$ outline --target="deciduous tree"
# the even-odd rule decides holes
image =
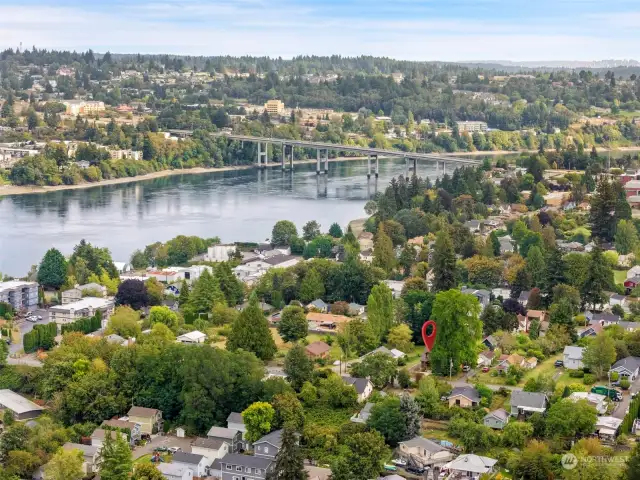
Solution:
[[[442,231],[437,234],[434,248],[432,265],[434,270],[433,290],[436,292],[447,290],[455,287],[456,283],[455,277],[456,267],[456,263],[455,254],[453,248],[453,244],[450,237],[446,231]]]
[[[64,450],[61,448],[44,467],[44,480],[80,480],[84,477],[83,466],[83,456],[81,451],[76,449],[70,450]]]
[[[371,326],[375,334],[379,341],[385,339],[393,323],[393,296],[391,290],[384,284],[380,284],[373,287],[369,296],[367,303],[367,312],[368,322]]]
[[[597,378],[602,378],[616,360],[616,350],[614,341],[608,334],[602,333],[594,338],[585,348],[583,352],[583,364],[595,374]]]
[[[302,345],[296,344],[286,355],[284,363],[284,371],[292,387],[297,391],[301,389],[304,382],[311,380],[313,373],[313,363],[306,353],[305,349]]]
[[[242,416],[246,429],[246,439],[250,442],[255,442],[271,431],[273,419],[274,419],[275,412],[273,408],[269,403],[263,402],[255,402],[242,412]]]
[[[278,331],[280,335],[285,342],[294,342],[302,339],[306,337],[308,333],[308,322],[303,308],[295,305],[291,305],[284,308],[281,313],[281,317],[278,323]]]

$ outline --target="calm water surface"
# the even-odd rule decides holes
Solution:
[[[318,221],[325,232],[334,221],[345,227],[350,220],[365,216],[363,205],[378,189],[383,190],[391,179],[406,171],[403,161],[383,160],[380,164],[380,176],[378,180],[366,178],[366,161],[331,162],[328,178],[315,176],[315,165],[296,165],[293,173],[272,169],[262,171],[252,170],[175,176],[131,183],[39,194],[0,197],[0,272],[16,276],[24,276],[32,264],[38,263],[48,248],[55,247],[68,255],[82,237],[96,245],[109,247],[115,261],[127,261],[134,250],[156,241],[165,241],[181,234],[205,237],[219,236],[222,241],[263,241],[268,238],[275,222],[282,219],[292,220],[300,229],[309,219]],[[435,164],[421,163],[418,168],[419,176],[435,178]]]

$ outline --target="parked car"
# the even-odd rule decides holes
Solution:
[[[470,366],[466,365],[464,365],[462,369],[463,373],[464,371],[465,373],[470,371],[471,370]]]
[[[555,367],[564,367],[564,364],[562,360],[556,360],[554,364]]]
[[[168,450],[169,453],[174,454],[182,450],[181,447],[177,447],[173,446],[175,447],[169,447]]]
[[[393,464],[397,466],[401,466],[402,467],[407,465],[407,463],[404,459],[400,458],[397,458],[392,461]]]
[[[168,451],[168,447],[164,446],[159,446],[155,448],[154,447],[154,451],[159,452],[166,452]]]
[[[486,366],[482,368],[482,372],[485,373],[489,372],[490,369],[491,368]]]
[[[425,469],[421,467],[415,466],[411,465],[413,466],[408,466],[404,469],[408,472],[417,475],[422,475],[425,471]]]

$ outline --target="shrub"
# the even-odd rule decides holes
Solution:
[[[584,371],[582,370],[570,370],[569,373],[570,378],[583,378],[585,375]]]
[[[631,384],[628,378],[624,377],[626,378],[621,379],[619,383],[621,388],[624,390],[628,390],[629,389]]]
[[[614,371],[615,372],[611,372],[610,376],[610,380],[613,382],[617,382],[619,379],[619,373]]]
[[[405,389],[410,387],[411,383],[410,375],[408,370],[405,368],[403,368],[398,371],[397,380],[400,387]]]
[[[584,384],[587,385],[592,385],[595,383],[596,379],[595,375],[591,374],[584,374],[583,381]]]
[[[229,325],[227,325],[223,327],[218,331],[219,336],[220,335],[226,337],[230,334],[231,330],[231,326]]]

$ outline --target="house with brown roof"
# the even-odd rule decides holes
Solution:
[[[308,357],[312,359],[323,359],[328,357],[330,352],[331,348],[328,344],[322,341],[316,341],[306,346],[305,350]]]
[[[133,422],[115,419],[103,421],[101,426],[106,430],[115,430],[120,431],[125,433],[129,436],[130,444],[133,445],[141,439],[141,425],[137,423]]]
[[[522,367],[525,360],[521,355],[515,354],[508,355],[504,354],[499,358],[499,363],[496,367],[496,371],[497,370],[501,372],[505,372],[512,366]]]
[[[149,408],[133,406],[128,413],[129,421],[131,422],[140,424],[140,429],[141,433],[150,435],[153,433],[157,433],[162,428],[162,411],[160,410]]]
[[[340,325],[348,323],[351,319],[343,315],[338,315],[314,312],[309,312],[306,317],[309,322],[313,322],[315,325],[321,329],[325,329],[334,330]]]

